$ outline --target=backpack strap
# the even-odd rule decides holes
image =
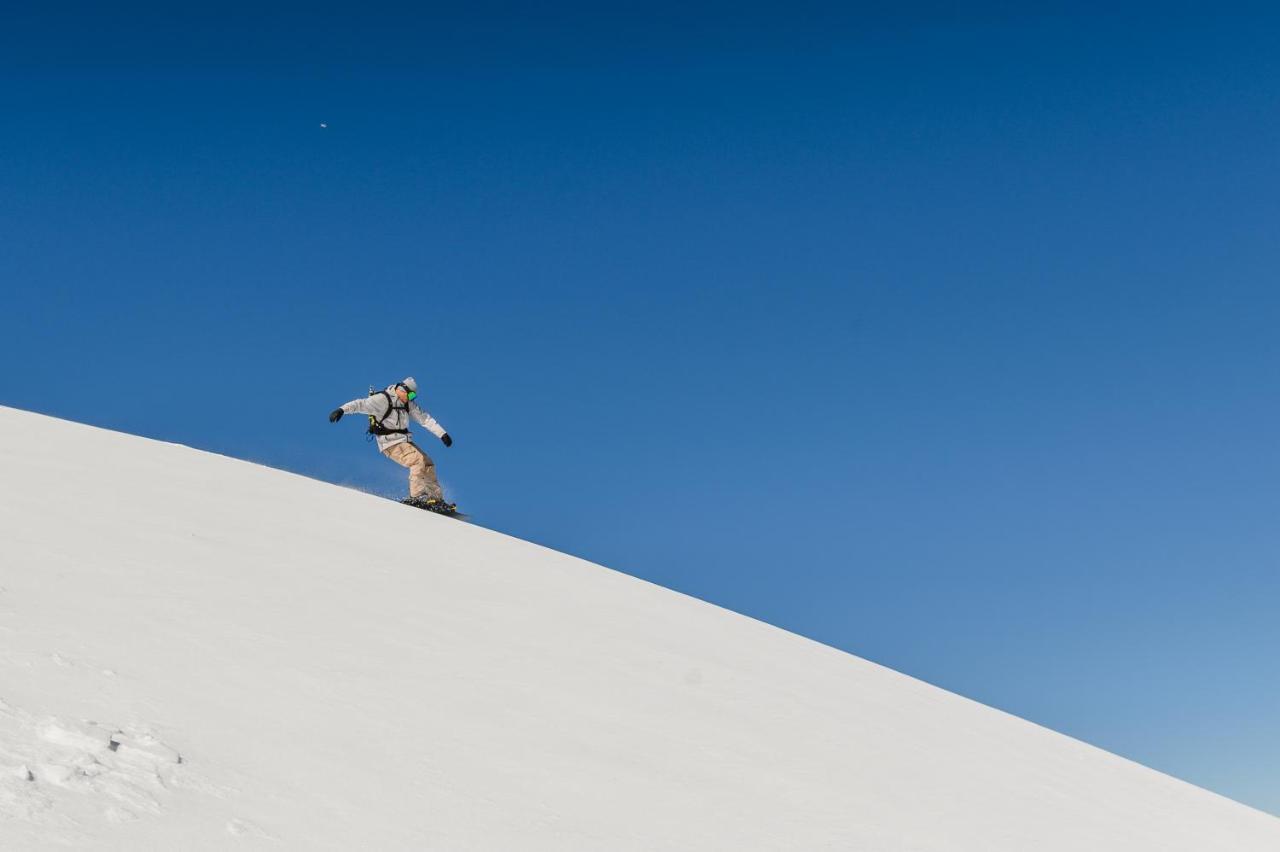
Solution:
[[[381,436],[396,434],[408,434],[409,429],[393,429],[384,427],[383,423],[393,410],[397,409],[391,396],[383,389],[375,393],[371,393],[370,396],[380,394],[387,399],[387,409],[381,417],[369,415],[370,424],[368,430],[371,435]],[[407,407],[398,410],[407,411]]]

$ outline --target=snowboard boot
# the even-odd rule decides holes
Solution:
[[[450,515],[456,513],[456,504],[448,503],[442,500],[436,499],[430,499],[420,504],[421,508],[441,514]]]

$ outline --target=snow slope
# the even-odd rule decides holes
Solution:
[[[803,638],[559,553],[360,493],[212,454],[0,408],[0,849],[597,850],[808,850],[1065,852],[1280,849],[1280,820],[1041,728]]]

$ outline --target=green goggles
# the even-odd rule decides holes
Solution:
[[[396,387],[397,395],[403,395],[402,398],[406,401],[410,401],[415,400],[417,395],[416,391],[408,389],[402,385]]]

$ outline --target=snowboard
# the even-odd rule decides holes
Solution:
[[[456,504],[452,504],[440,502],[430,503],[420,498],[405,498],[399,501],[401,504],[461,520],[468,520],[469,516],[457,511]]]

